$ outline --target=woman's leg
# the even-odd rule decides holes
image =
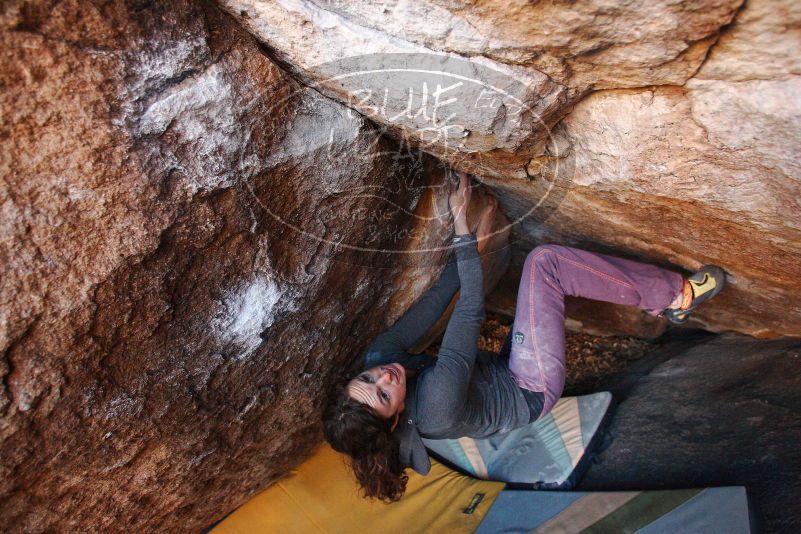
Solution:
[[[544,393],[545,401],[541,416],[549,412],[561,395],[565,380],[564,297],[568,295],[634,306],[654,314],[665,309],[683,289],[682,275],[652,265],[557,245],[544,245],[536,248],[529,254],[524,265],[518,296],[509,363],[512,376],[521,388]]]

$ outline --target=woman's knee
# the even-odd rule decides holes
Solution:
[[[551,278],[557,278],[556,274],[558,270],[558,264],[560,255],[565,247],[559,245],[547,244],[545,245],[540,245],[533,249],[529,254],[526,261],[527,267],[526,272],[533,273],[535,270],[542,274],[548,275]]]
[[[527,262],[536,264],[538,266],[544,266],[549,264],[554,257],[558,255],[560,247],[559,245],[546,244],[544,245],[540,245],[534,248],[529,254],[527,258]]]

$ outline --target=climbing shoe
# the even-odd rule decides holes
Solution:
[[[712,265],[707,265],[686,279],[684,287],[683,300],[680,308],[676,309],[667,308],[664,312],[665,317],[673,324],[683,324],[688,320],[692,312],[702,303],[717,295],[722,289],[725,284],[725,272],[722,268]]]

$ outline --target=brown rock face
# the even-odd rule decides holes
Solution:
[[[722,26],[731,22],[742,0],[710,1],[701,6],[665,1],[622,5],[596,0],[562,3],[496,0],[464,3],[436,0],[382,4],[366,1],[316,1],[218,0],[220,4],[268,47],[271,54],[324,93],[351,106],[429,152],[480,175],[525,179],[527,162],[542,155],[551,129],[569,110],[572,105],[593,88],[627,87],[684,82],[697,70]],[[408,93],[402,87],[415,69],[423,69],[429,86],[427,95],[418,71]],[[416,109],[419,102],[427,100],[431,113],[423,123]],[[399,60],[391,57],[396,54],[413,55]],[[402,113],[414,101],[413,113]],[[434,109],[442,105],[439,122]],[[435,73],[452,73],[443,79]]]
[[[326,21],[293,37],[293,43],[320,30],[327,36],[342,34],[331,30],[339,23],[354,34],[353,26],[397,42],[422,45],[433,51],[458,54],[470,57],[483,56],[501,64],[518,65],[539,71],[576,93],[590,88],[635,87],[647,84],[680,84],[696,71],[721,26],[730,22],[742,0],[725,0],[692,4],[659,0],[645,3],[605,2],[590,0],[566,2],[532,2],[524,0],[491,0],[464,2],[433,0],[393,3],[381,9],[369,0],[285,3],[280,6],[262,6],[273,3],[260,0],[224,0],[224,3],[255,7],[257,13],[262,9],[281,10],[294,16],[314,14]],[[280,29],[272,32],[280,39]]]
[[[801,44],[801,10],[796,2],[779,3],[750,1],[728,33],[724,34],[698,73],[682,87],[655,88],[645,91],[600,91],[583,100],[554,132],[555,142],[567,147],[564,164],[572,169],[572,178],[555,217],[542,229],[521,230],[520,235],[567,241],[625,251],[648,259],[694,269],[705,263],[719,263],[731,274],[729,288],[696,315],[697,323],[711,330],[737,330],[761,337],[801,334],[801,209],[801,167],[798,148],[801,144],[801,63],[796,52]]]
[[[730,288],[695,315],[695,324],[715,331],[734,330],[762,337],[801,335],[801,267],[799,133],[801,129],[801,58],[801,8],[795,0],[693,3],[657,2],[619,5],[594,0],[566,3],[496,1],[459,3],[431,0],[393,4],[380,9],[367,2],[266,2],[258,0],[218,0],[278,58],[325,93],[367,114],[395,135],[463,169],[480,174],[499,196],[504,211],[513,222],[518,259],[537,243],[554,241],[630,257],[689,272],[706,263],[716,263],[730,271]],[[443,100],[422,105],[425,85],[449,89],[449,122],[439,121]],[[417,78],[405,79],[396,73],[403,62],[419,71]],[[369,81],[352,82],[355,68],[378,73]],[[404,113],[404,88],[414,102],[411,113]],[[449,86],[437,69],[452,72]],[[393,60],[396,53],[415,54],[404,60]],[[433,143],[429,136],[432,129],[440,133]]]
[[[326,386],[351,367],[362,347],[429,284],[447,252],[442,246],[449,232],[444,188],[428,189],[429,202],[421,204],[432,160],[391,142],[363,118],[288,79],[232,20],[208,4],[177,1],[159,3],[11,2],[2,7],[0,59],[0,236],[0,296],[0,524],[9,532],[196,531],[212,523],[293,466],[319,441],[318,413]],[[399,279],[415,277],[403,301],[390,301]],[[416,253],[413,231],[421,226],[436,230],[421,239],[428,249]]]

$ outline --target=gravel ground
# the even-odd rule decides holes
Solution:
[[[566,343],[567,375],[566,380],[565,395],[580,395],[596,391],[597,385],[607,377],[624,369],[632,362],[640,358],[658,345],[654,343],[630,337],[601,337],[580,333],[566,332]],[[479,342],[479,349],[492,352],[499,352],[507,334],[511,327],[511,320],[504,317],[489,315],[482,328],[482,333]],[[436,355],[439,347],[437,343],[424,351],[429,354]]]

